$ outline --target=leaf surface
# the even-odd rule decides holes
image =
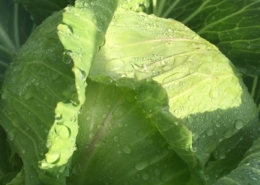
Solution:
[[[116,81],[118,86],[126,86],[135,89],[139,95],[137,100],[148,116],[152,119],[162,135],[166,139],[173,150],[187,162],[194,173],[198,173],[199,169],[207,168],[208,163],[212,161],[216,163],[227,160],[226,155],[232,149],[238,150],[238,140],[250,130],[249,124],[258,127],[256,119],[256,108],[237,71],[227,58],[214,46],[200,37],[182,24],[173,20],[165,20],[144,14],[118,10],[111,23],[106,36],[106,43],[97,55],[90,74],[91,79],[100,82]],[[234,167],[258,134],[257,130],[242,148],[240,155],[236,155],[237,159],[229,165]],[[135,81],[135,85],[127,83],[118,79],[131,79]],[[226,154],[224,158],[212,154],[222,151]],[[197,174],[194,176],[201,176],[201,183],[207,180],[206,175]],[[173,137],[178,129],[179,136]],[[204,173],[210,173],[206,169]],[[143,85],[138,85],[139,81]],[[143,83],[145,79],[147,84]]]
[[[185,1],[177,0],[173,4],[171,0],[163,0],[161,1],[155,1],[157,9],[154,11],[155,15],[162,17],[173,18],[182,22],[201,36],[217,46],[240,70],[242,72],[248,75],[259,75],[260,73],[259,67],[260,67],[259,61],[260,53],[260,27],[258,19],[260,15],[260,0],[241,0],[234,2],[235,1],[215,0],[199,0]]]
[[[71,174],[68,179],[68,185],[76,184],[80,185],[87,184],[144,184],[185,184],[189,179],[190,173],[188,167],[180,157],[173,151],[169,149],[167,143],[157,130],[157,128],[152,125],[150,120],[139,106],[135,99],[136,93],[133,89],[117,87],[115,84],[108,85],[95,83],[89,81],[86,90],[86,102],[80,111],[79,118],[79,125],[80,129],[77,138],[77,149],[73,156]]]
[[[52,184],[65,184],[70,165],[71,157],[75,149],[75,141],[78,131],[78,125],[77,120],[78,112],[85,99],[85,94],[86,80],[93,57],[102,43],[107,27],[113,15],[113,10],[117,5],[117,1],[107,1],[106,5],[99,1],[87,1],[78,1],[74,7],[69,7],[64,10],[54,14],[40,25],[19,52],[11,66],[7,72],[5,81],[2,89],[1,114],[1,123],[24,163],[25,177],[25,183],[34,185],[39,183]],[[98,17],[99,15],[96,10],[103,11],[104,9],[109,11],[106,16]],[[81,53],[78,51],[80,43],[81,40],[87,50]],[[79,16],[81,19],[71,21],[74,16]],[[85,36],[83,40],[79,39],[83,32]],[[81,25],[84,20],[87,24]],[[92,9],[88,8],[93,5]]]
[[[254,185],[258,185],[260,180],[260,174],[259,176],[260,170],[260,162],[259,164],[260,158],[260,147],[259,142],[260,144],[260,139],[259,139],[254,142],[254,143],[252,147],[248,150],[238,167],[229,174],[219,179],[214,185],[242,185],[247,184]]]

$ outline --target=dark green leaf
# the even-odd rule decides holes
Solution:
[[[26,43],[20,50],[7,72],[2,91],[2,96],[0,118],[1,124],[4,128],[24,163],[25,177],[26,185],[34,185],[40,183],[47,184],[64,185],[70,164],[70,160],[75,148],[75,139],[78,133],[77,114],[85,99],[85,95],[86,79],[94,56],[103,41],[107,27],[112,18],[115,9],[117,5],[116,1],[111,0],[104,3],[101,1],[89,2],[80,1],[73,7],[68,7],[63,11],[58,12],[54,14],[47,19],[35,30]],[[78,47],[80,43],[84,44],[86,50],[80,50],[83,48]],[[80,39],[83,35],[86,39]],[[80,17],[75,20],[75,16]],[[86,24],[82,24],[83,20]],[[93,9],[88,8],[92,6]]]
[[[53,13],[62,9],[68,5],[68,4],[73,5],[75,1],[76,0],[14,0],[14,2],[18,3],[24,6],[26,10],[28,10],[30,13],[33,19],[36,24],[39,24],[45,19]]]
[[[259,139],[254,142],[254,143],[252,147],[248,150],[244,157],[244,158],[236,169],[231,172],[230,174],[219,179],[214,185],[259,185],[260,179],[260,139]]]
[[[2,83],[4,75],[4,73],[7,68],[13,57],[17,52],[20,47],[31,33],[34,27],[33,24],[32,19],[31,21],[30,16],[24,9],[24,8],[16,4],[9,0],[0,0],[0,5],[1,3],[0,10],[0,83]]]
[[[68,180],[68,185],[83,185],[87,184],[91,185],[104,184],[140,184],[144,185],[153,184],[185,184],[189,179],[190,173],[188,167],[180,157],[176,153],[169,149],[166,140],[161,136],[156,127],[152,125],[150,120],[138,105],[135,98],[136,92],[128,88],[120,88],[115,85],[105,85],[94,83],[89,81],[86,91],[86,101],[81,110],[79,116],[79,125],[80,129],[77,138],[77,149],[73,156],[71,174]]]
[[[260,0],[254,0],[197,0],[185,1],[177,0],[173,2],[170,0],[162,0],[158,1],[155,1],[157,4],[155,12],[156,15],[169,18],[173,18],[183,23],[203,37],[218,47],[240,70],[242,72],[248,75],[260,75],[260,24],[259,20],[260,14]]]

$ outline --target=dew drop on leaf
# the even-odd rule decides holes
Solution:
[[[16,135],[16,132],[13,128],[12,130],[8,132],[8,138],[10,141],[14,140],[14,139]]]
[[[68,51],[64,51],[63,54],[63,62],[66,64],[70,64],[72,61],[70,54],[73,53],[71,51],[67,50]]]
[[[209,96],[213,99],[215,99],[219,98],[219,91],[215,89],[211,89]]]
[[[136,170],[142,170],[146,168],[147,164],[146,162],[140,162],[136,164],[135,167]]]
[[[142,174],[142,179],[145,180],[149,179],[149,175],[147,173],[143,173],[145,174]]]
[[[78,164],[74,166],[72,170],[72,171],[74,174],[79,175],[82,171],[81,165],[79,164]]]
[[[27,90],[23,97],[25,99],[23,100],[27,100],[26,101],[31,99],[33,96],[32,92],[29,90]]]
[[[129,102],[133,102],[135,99],[135,93],[130,91],[131,92],[127,92],[125,96],[125,99]]]
[[[233,135],[233,131],[231,130],[226,130],[228,131],[224,132],[224,138],[229,138]]]
[[[63,139],[65,139],[69,138],[71,133],[69,128],[67,126],[63,125],[56,125],[55,127],[55,131],[58,136]]]
[[[238,130],[242,128],[243,128],[244,124],[245,123],[241,120],[239,119],[235,121],[235,128]]]
[[[118,142],[119,140],[119,138],[116,134],[113,138],[114,142]]]
[[[207,129],[206,133],[208,136],[212,136],[214,134],[214,130],[212,128],[208,128],[210,129]]]
[[[130,154],[131,152],[131,150],[129,146],[125,146],[123,150],[126,154]]]

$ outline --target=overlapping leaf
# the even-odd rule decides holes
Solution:
[[[118,86],[126,86],[136,89],[140,96],[138,100],[149,117],[153,119],[154,123],[173,149],[188,163],[192,171],[198,172],[199,169],[220,161],[228,161],[227,157],[230,151],[238,151],[239,139],[251,129],[248,124],[257,127],[256,116],[256,108],[237,71],[225,56],[220,53],[218,49],[198,36],[182,24],[172,20],[164,20],[151,16],[118,10],[108,30],[105,45],[98,54],[90,73],[93,80],[105,83],[115,80]],[[231,169],[235,166],[237,161],[242,158],[244,152],[250,145],[258,133],[253,133],[251,138],[246,140],[248,146],[244,145],[234,161],[230,163]],[[135,79],[135,86],[117,80],[123,78]],[[148,79],[147,85],[138,86],[139,80]],[[164,93],[160,88],[164,88],[167,100],[160,99]],[[173,134],[177,129],[180,134],[177,140]],[[153,82],[154,80],[161,85],[156,86]],[[221,173],[217,169],[213,169],[215,173]],[[204,178],[201,182],[208,179]]]
[[[234,170],[228,175],[224,177],[219,179],[214,185],[242,185],[247,184],[254,185],[258,185],[260,180],[260,143],[259,145],[260,139],[259,139],[254,142],[254,143],[252,147],[248,150],[244,157],[244,158],[236,169]]]
[[[165,139],[161,136],[156,127],[152,125],[150,120],[139,106],[135,99],[136,93],[134,90],[127,88],[119,88],[115,84],[107,85],[95,83],[89,81],[86,91],[86,101],[81,110],[79,116],[79,125],[80,129],[77,139],[77,151],[73,154],[72,169],[72,173],[68,179],[68,185],[73,184],[83,185],[87,183],[92,185],[101,184],[167,184],[183,184],[188,182],[190,174],[188,167],[180,157],[173,151],[169,149]]]
[[[113,15],[113,11],[116,7],[117,1],[107,1],[106,5],[98,1],[78,1],[75,7],[69,7],[64,10],[54,14],[49,18],[34,32],[26,43],[20,50],[16,58],[7,72],[2,91],[1,114],[1,123],[22,159],[24,163],[25,177],[25,183],[34,185],[39,183],[52,184],[65,184],[65,178],[68,174],[70,163],[70,159],[75,149],[75,140],[78,131],[77,116],[79,110],[84,101],[85,97],[86,78],[93,58],[103,40],[106,29]],[[78,40],[82,42],[87,50],[83,52],[78,52],[79,47]],[[105,16],[99,17],[97,10],[102,11],[106,9],[110,11]],[[81,24],[82,26],[71,29],[72,25],[78,21],[77,25]],[[78,16],[82,18],[75,21],[75,18],[71,23],[71,17]],[[84,33],[84,39],[78,38]],[[87,24],[82,25],[83,20]],[[57,26],[59,35],[57,35]],[[88,8],[92,6],[93,9]]]

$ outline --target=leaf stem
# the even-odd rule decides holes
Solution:
[[[196,11],[195,11],[191,14],[184,20],[183,19],[182,23],[185,24],[193,18],[199,13],[201,12],[202,9],[203,11],[204,6],[208,4],[210,1],[208,0],[207,1],[203,1],[203,3],[198,7]]]
[[[19,8],[18,4],[14,4],[14,41],[17,49],[20,48],[19,32],[19,17],[18,19],[19,15]]]
[[[155,15],[161,17],[163,11],[164,3],[165,5],[165,0],[161,0],[159,4],[158,2],[156,6],[157,7],[157,11]]]
[[[175,2],[171,4],[171,5],[161,16],[161,17],[166,18],[168,15],[169,17],[169,15],[177,4],[181,1],[180,0],[176,0]]]
[[[0,37],[4,43],[5,44],[5,48],[6,46],[10,52],[10,53],[14,53],[16,52],[16,48],[14,44],[6,32],[3,28],[1,24],[0,25]]]
[[[256,77],[254,77],[253,84],[251,91],[251,96],[254,98],[257,84],[258,80],[258,76]]]

